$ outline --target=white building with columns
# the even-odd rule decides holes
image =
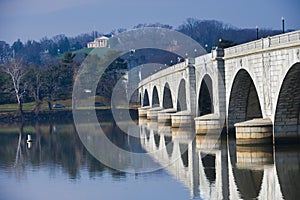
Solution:
[[[108,42],[109,38],[104,36],[101,36],[101,37],[94,39],[94,41],[87,43],[87,47],[90,48],[98,48],[109,47],[109,46]]]

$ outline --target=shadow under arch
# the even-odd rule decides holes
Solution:
[[[200,153],[201,157],[201,161],[203,165],[204,169],[204,171],[205,175],[208,180],[210,184],[212,184],[216,182],[216,156],[212,154],[205,154],[201,152]]]
[[[241,199],[257,199],[261,190],[264,172],[263,169],[251,169],[255,167],[256,166],[252,163],[252,160],[243,161],[238,161],[238,157],[237,153],[239,149],[241,146],[237,146],[236,141],[231,139],[231,141],[229,138],[228,143],[228,150],[231,167],[233,175],[234,181],[241,196]],[[242,146],[242,150],[242,152],[244,147],[247,148],[253,148],[255,149],[260,147],[258,146],[253,146],[249,145],[247,146]],[[246,165],[243,167],[238,166],[238,162],[242,162]],[[247,162],[251,162],[248,164],[248,168],[247,166]],[[248,154],[252,153],[250,152],[248,151]],[[246,152],[245,150],[244,153]]]
[[[183,79],[181,79],[179,86],[177,98],[177,111],[182,111],[187,110],[186,93],[186,81]]]
[[[154,141],[157,148],[159,148],[160,139],[160,135],[155,131],[154,132]]]
[[[280,90],[276,106],[276,109],[274,121],[274,134],[275,142],[287,142],[300,143],[300,136],[299,138],[300,132],[300,79],[299,81],[300,73],[300,63],[295,63],[289,70],[283,80]]]
[[[169,157],[171,157],[173,152],[173,147],[172,136],[167,136],[165,135],[164,137],[166,150]]]
[[[260,193],[263,177],[263,172],[262,170],[258,170],[242,169],[234,168],[233,171],[233,175],[235,179],[237,187],[243,199],[256,199],[259,195],[259,191]]]
[[[299,183],[300,177],[300,148],[298,144],[288,144],[284,145],[276,145],[275,148],[275,160],[277,175],[280,187],[280,190],[282,194],[284,199],[299,199],[300,193],[300,181]]]
[[[249,120],[255,118],[262,118],[262,113],[259,99],[256,88],[250,75],[245,69],[240,69],[236,75],[231,89],[228,110],[228,128],[231,129],[233,128],[235,123]]]
[[[139,101],[138,104],[140,108],[142,105],[142,97],[140,92],[139,97]]]
[[[149,91],[145,90],[143,99],[143,103],[142,106],[149,106],[150,105],[149,102],[149,97],[148,92]]]
[[[188,144],[180,143],[179,142],[179,146],[181,157],[182,162],[184,166],[184,167],[188,167],[188,162],[189,164],[188,157]]]
[[[146,138],[149,143],[150,137],[150,130],[146,128],[145,127]]]
[[[214,112],[213,105],[213,97],[212,80],[211,78],[207,73],[203,78],[201,82],[199,94],[198,99],[198,116],[202,116],[208,114],[210,114]]]
[[[164,87],[163,94],[163,107],[164,109],[173,108],[172,94],[171,93],[170,87],[168,83],[166,83]]]
[[[159,107],[159,98],[157,88],[158,87],[154,86],[152,94],[152,107]]]

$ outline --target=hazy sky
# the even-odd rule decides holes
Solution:
[[[65,34],[68,36],[74,36],[81,33],[90,32],[95,29],[101,32],[108,33],[113,29],[122,28],[131,28],[139,23],[153,23],[158,22],[171,25],[175,28],[190,17],[201,19],[214,19],[219,20],[237,27],[248,28],[253,28],[257,25],[261,28],[281,29],[281,17],[284,16],[286,29],[300,29],[300,4],[299,0],[183,0],[180,1],[176,0],[0,0],[0,40],[6,40],[9,44],[19,38],[24,42],[29,39],[40,40],[43,36],[51,37],[58,34]]]

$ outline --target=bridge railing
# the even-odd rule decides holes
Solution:
[[[172,74],[177,71],[181,71],[185,69],[188,65],[188,60],[185,60],[185,61],[171,66],[165,69],[159,71],[140,81],[138,88],[152,81],[162,77],[167,76],[171,74]]]
[[[213,51],[210,53],[205,54],[201,56],[195,58],[195,61],[196,65],[202,64],[207,62],[212,61],[210,60],[216,57],[215,49],[214,51]]]
[[[295,32],[291,32],[274,36],[269,37],[243,44],[228,48],[227,47],[224,51],[226,57],[238,54],[244,54],[251,51],[266,49],[272,47],[278,46],[279,45],[283,45],[296,42],[300,42],[300,31],[293,31]]]

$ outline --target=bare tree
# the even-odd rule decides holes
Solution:
[[[48,106],[49,110],[52,110],[52,104],[53,98],[59,89],[59,77],[60,71],[59,65],[51,65],[47,67],[43,74],[43,75],[42,79],[44,80],[44,84],[43,85],[46,93]]]
[[[2,67],[1,68],[2,71],[8,74],[11,78],[13,86],[13,90],[15,94],[18,104],[19,111],[22,116],[23,114],[23,109],[22,107],[23,99],[25,91],[25,84],[23,79],[26,73],[25,67],[23,65],[21,61],[13,60],[11,62],[7,63]]]
[[[28,70],[26,76],[26,81],[29,93],[34,97],[35,103],[34,111],[36,115],[38,115],[41,108],[42,103],[41,96],[41,89],[43,84],[42,75],[42,70],[40,66],[31,66]]]
[[[36,115],[38,115],[40,111],[42,104],[41,96],[41,92],[43,84],[42,73],[42,68],[39,66],[32,66],[28,68],[26,75],[26,83],[28,91],[30,94],[34,99],[35,104],[34,109],[33,109]]]

